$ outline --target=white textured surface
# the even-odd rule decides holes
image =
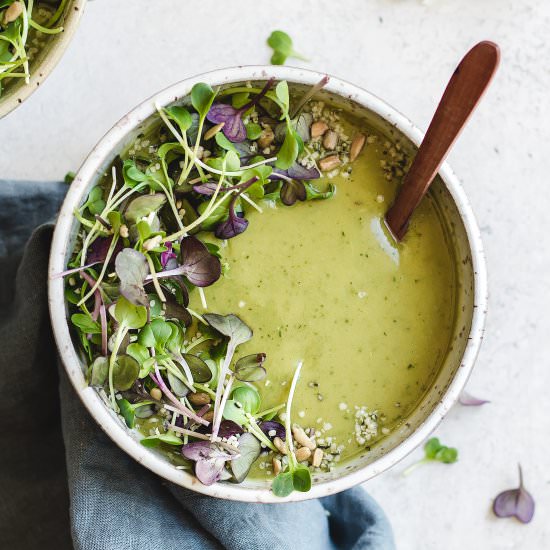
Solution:
[[[548,169],[545,163],[550,141],[550,40],[550,3],[546,0],[434,0],[427,5],[415,0],[348,0],[340,2],[305,0],[254,1],[176,0],[94,0],[88,6],[76,39],[52,76],[24,105],[0,122],[0,177],[55,179],[78,167],[89,150],[117,119],[150,94],[186,76],[228,65],[266,63],[270,56],[264,40],[272,29],[283,28],[294,37],[296,47],[313,60],[307,66],[331,73],[374,91],[425,129],[445,83],[462,54],[479,39],[493,39],[503,47],[503,62],[495,83],[449,158],[464,184],[481,225],[487,250],[491,299],[487,334],[469,389],[493,402],[480,409],[456,408],[437,431],[443,442],[459,447],[461,461],[453,466],[429,465],[402,479],[400,466],[367,484],[370,492],[379,500],[392,520],[400,550],[510,549],[541,550],[550,547],[550,471],[547,466],[550,449],[550,370],[550,236],[543,230],[550,201]],[[534,521],[526,527],[512,520],[496,520],[490,512],[491,500],[500,490],[516,485],[516,462],[523,464],[527,485],[538,503]]]

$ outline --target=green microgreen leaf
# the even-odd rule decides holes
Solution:
[[[216,330],[223,335],[228,337],[234,347],[244,343],[252,338],[253,332],[239,317],[233,314],[225,315],[222,315],[210,313],[203,315],[204,319]]]
[[[284,497],[288,496],[293,492],[294,488],[293,472],[289,471],[285,471],[278,474],[273,481],[271,488],[274,494],[279,497]]]
[[[144,182],[147,178],[146,174],[141,171],[136,165],[134,160],[130,159],[124,160],[122,171],[125,184],[132,188],[140,183]]]
[[[287,169],[295,163],[299,153],[299,144],[295,132],[289,123],[287,126],[287,131],[282,145],[277,155],[277,160],[275,163],[276,168]]]
[[[311,488],[311,475],[308,467],[300,464],[298,464],[293,472],[293,484],[294,490],[302,492],[308,492]]]
[[[178,446],[178,445],[182,445],[182,440],[178,437],[172,433],[168,433],[164,434],[156,435],[146,437],[140,440],[142,445],[149,448],[156,447],[161,443]]]
[[[312,184],[308,182],[303,182],[306,190],[306,200],[321,200],[330,198],[334,196],[336,189],[333,184],[329,184],[328,189],[323,192],[319,190]]]
[[[145,255],[138,251],[131,248],[126,248],[117,254],[115,261],[115,271],[120,280],[120,293],[134,305],[148,306],[148,297],[144,289],[144,282],[146,277],[149,273],[149,267]]]
[[[166,196],[163,194],[157,193],[155,194],[141,195],[132,200],[129,204],[124,214],[126,219],[131,223],[135,223],[142,218],[147,217],[150,213],[154,212],[156,213],[166,203]]]
[[[446,464],[450,464],[456,462],[458,459],[458,451],[456,448],[448,447],[440,443],[438,438],[434,437],[429,439],[424,446],[425,458],[413,464],[403,472],[404,476],[408,475],[418,467],[429,462],[440,462]]]
[[[232,472],[236,482],[241,483],[248,475],[253,464],[259,456],[261,451],[261,447],[260,443],[256,437],[250,433],[246,432],[239,437],[239,457],[238,457],[230,462]]]
[[[71,316],[71,322],[85,334],[101,334],[101,327],[99,323],[93,320],[89,314],[76,313]]]
[[[240,404],[243,410],[248,413],[254,415],[261,409],[261,399],[258,390],[251,386],[245,385],[247,386],[240,386],[234,389],[232,393],[232,399]]]
[[[135,359],[128,355],[119,355],[114,363],[113,372],[113,382],[115,390],[124,391],[130,389],[138,377],[140,369],[138,362]]]
[[[215,97],[215,93],[209,85],[204,83],[198,83],[193,86],[191,93],[191,102],[201,118],[205,117],[213,102]]]
[[[288,57],[291,57],[307,61],[307,59],[293,49],[293,42],[289,35],[283,31],[277,30],[271,33],[267,40],[267,44],[274,50],[271,59],[271,64],[276,65],[283,65]]]
[[[282,114],[281,118],[288,116],[290,105],[290,98],[289,94],[288,83],[283,80],[277,84],[275,89],[276,95],[279,100],[281,104]]]
[[[195,355],[189,354],[183,354],[182,357],[186,362],[191,372],[194,381],[202,384],[210,382],[212,379],[212,372],[210,368],[206,362],[199,357]]]
[[[144,326],[147,320],[147,311],[145,307],[135,305],[127,300],[124,296],[120,296],[114,308],[114,316],[118,323],[123,325],[130,329],[138,329]]]
[[[245,124],[247,136],[247,140],[248,139],[252,141],[256,140],[261,136],[262,132],[262,128],[259,124],[253,123],[247,123],[249,124]]]
[[[181,131],[182,132],[186,132],[192,125],[192,120],[191,116],[189,112],[186,108],[179,106],[173,106],[165,109],[165,111],[171,119],[177,123]]]
[[[87,208],[91,215],[98,215],[102,213],[105,208],[106,204],[103,198],[103,191],[100,186],[96,186],[91,189],[86,202],[83,206],[83,208]]]
[[[107,379],[109,366],[108,359],[103,356],[98,356],[91,365],[89,369],[89,378],[88,382],[90,386],[98,387],[102,387],[105,383]]]
[[[239,359],[235,365],[234,369],[236,378],[243,382],[256,382],[264,379],[266,375],[266,371],[262,364],[265,362],[266,356],[265,352],[248,355]]]
[[[137,411],[142,408],[147,407],[155,402],[153,401],[144,401],[132,404],[125,399],[120,399],[116,401],[119,408],[120,415],[122,415],[128,427],[132,429],[135,425],[135,419],[137,415]]]
[[[248,419],[245,412],[240,404],[236,401],[231,399],[226,402],[223,413],[223,417],[227,420],[231,420],[241,426],[247,423]]]
[[[147,348],[153,347],[159,351],[163,351],[166,344],[172,335],[172,331],[171,324],[164,320],[159,318],[160,319],[155,319],[143,327],[138,336],[138,343]]]

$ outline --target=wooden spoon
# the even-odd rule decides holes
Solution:
[[[494,42],[484,41],[474,46],[465,56],[453,73],[414,160],[405,178],[395,201],[386,214],[386,224],[397,241],[402,240],[407,230],[410,218],[431,184],[448,153],[493,78],[500,60],[500,49]]]

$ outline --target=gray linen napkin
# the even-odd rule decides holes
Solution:
[[[310,550],[340,549],[359,550],[395,550],[391,528],[382,510],[360,487],[334,496],[296,504],[266,505],[223,501],[200,495],[166,482],[141,466],[114,445],[89,416],[75,394],[62,368],[56,369],[56,355],[47,313],[46,284],[47,261],[53,225],[43,225],[34,231],[23,253],[23,244],[37,225],[50,219],[57,210],[67,187],[61,183],[0,182],[0,410],[3,440],[0,446],[0,530],[3,547],[13,549],[57,549],[73,548],[85,550],[222,549],[241,550],[306,548]]]

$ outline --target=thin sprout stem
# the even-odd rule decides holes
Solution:
[[[284,403],[279,405],[263,411],[258,412],[254,417],[257,418],[261,418],[273,412],[275,412],[285,407],[287,403]]]
[[[198,292],[201,300],[201,304],[204,310],[208,310],[208,305],[206,299],[205,293],[203,288],[202,287],[198,287]]]
[[[187,311],[194,317],[204,324],[206,325],[208,324],[204,318],[198,313],[191,309],[192,308],[186,307]]]
[[[54,35],[63,32],[63,27],[58,27],[53,29],[47,28],[39,24],[32,19],[29,19],[29,25],[40,32],[41,32],[48,35]]]
[[[291,469],[295,468],[297,464],[294,452],[294,448],[291,427],[291,407],[297,383],[303,363],[302,361],[299,361],[296,368],[292,381],[286,406],[286,416],[285,420],[286,440],[288,452],[289,466],[292,464]]]
[[[166,297],[163,292],[158,280],[154,264],[148,252],[145,256],[147,260],[149,266],[151,278],[156,291],[159,297],[162,302],[166,302]]]
[[[248,429],[254,436],[268,447],[275,452],[279,452],[277,449],[271,441],[263,432],[256,423],[253,416],[249,414],[249,421],[247,425]]]
[[[402,472],[402,475],[405,477],[409,475],[415,470],[419,467],[429,462],[429,459],[425,458],[414,463]]]
[[[60,18],[64,12],[66,6],[69,0],[62,0],[60,4],[57,9],[47,22],[45,26],[50,27],[56,23]]]
[[[260,213],[263,213],[263,209],[258,205],[251,199],[245,194],[247,193],[241,193],[240,196],[241,197],[249,204],[254,208]]]
[[[211,398],[215,398],[215,393],[212,389],[205,385],[200,383],[195,382],[194,384],[195,388],[209,394]]]
[[[123,341],[128,329],[123,323],[119,328],[114,343],[112,352],[110,357],[109,364],[109,384],[110,398],[112,407],[116,412],[118,409],[115,398],[114,383],[113,381],[114,365],[117,357],[118,351]]]
[[[235,379],[231,374],[224,389],[223,394],[218,408],[217,415],[215,411],[212,429],[212,435],[214,439],[218,434],[219,428],[223,414],[224,409],[230,394],[233,383]]]

